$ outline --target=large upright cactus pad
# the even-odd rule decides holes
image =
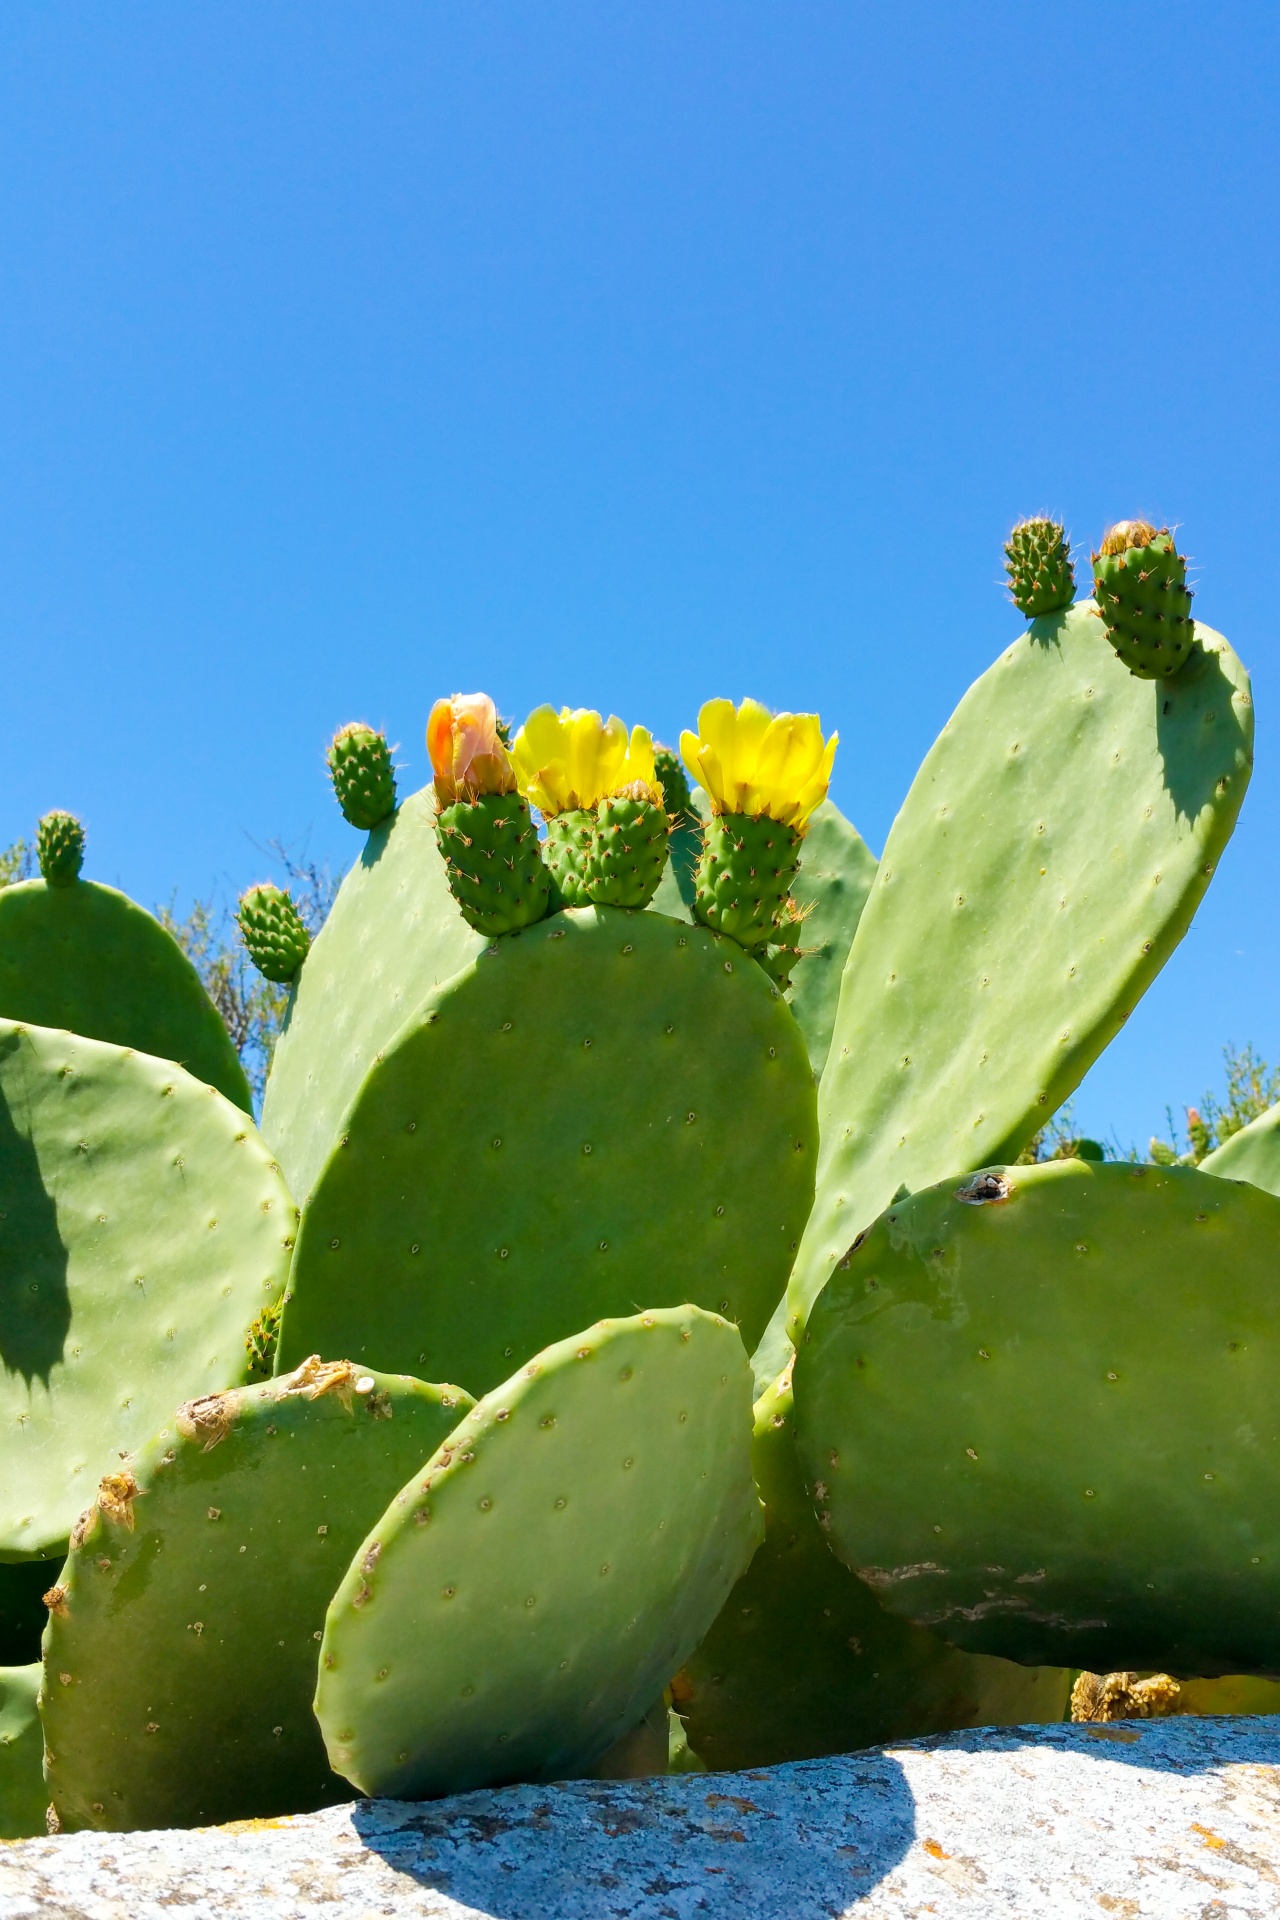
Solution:
[[[1280,1104],[1272,1107],[1230,1137],[1201,1161],[1200,1170],[1220,1177],[1247,1181],[1275,1195],[1280,1195]]]
[[[803,1032],[815,1073],[820,1076],[825,1066],[839,998],[841,977],[861,915],[874,883],[878,862],[849,820],[828,800],[815,809],[802,843],[799,868],[791,895],[806,914],[796,936],[803,955],[793,972],[790,1004]]]
[[[955,1172],[1011,1157],[1067,1096],[1121,1025],[1185,932],[1236,820],[1251,768],[1252,710],[1246,674],[1225,640],[1199,626],[1200,651],[1175,679],[1161,685],[1135,678],[1117,658],[1089,601],[1035,621],[967,693],[920,769],[890,835],[847,962],[820,1100],[821,1149],[816,1200],[789,1289],[792,1332],[852,1241],[904,1186],[912,1191]]]
[[[437,843],[433,787],[407,797],[395,813],[371,832],[297,978],[267,1087],[261,1124],[294,1193],[304,1202],[338,1133],[341,1120],[375,1058],[431,990],[450,977],[484,946],[484,938],[466,925],[450,893]]]
[[[68,1033],[0,1021],[0,1462],[0,1555],[32,1557],[54,1553],[117,1455],[143,1441],[181,1399],[224,1388],[244,1376],[246,1328],[259,1310],[282,1294],[297,1220],[290,1196],[251,1121],[216,1092],[169,1062]]]
[[[589,1767],[638,1721],[714,1618],[759,1541],[762,1528],[750,1470],[751,1401],[748,1362],[736,1331],[716,1317],[687,1306],[599,1324],[547,1349],[480,1403],[372,1529],[333,1598],[325,1628],[315,1706],[333,1766],[366,1792],[418,1798],[520,1779],[557,1779]]]
[[[55,887],[40,878],[0,889],[0,1018],[71,1031],[177,1062],[196,1078],[212,1085],[246,1113],[252,1109],[250,1090],[229,1035],[193,966],[171,935],[150,914],[114,888],[79,879]]]
[[[813,1306],[793,1373],[801,1461],[833,1546],[891,1609],[971,1650],[1090,1668],[1280,1675],[1280,1558],[1274,1498],[1280,1466],[1280,1294],[1275,1277],[1280,1201],[1254,1188],[1189,1169],[1062,1161],[956,1178],[894,1204],[841,1266]]]
[[[732,1318],[753,1346],[781,1293],[810,1202],[815,1148],[815,1089],[802,1038],[788,1008],[758,966],[731,941],[656,913],[591,908],[568,911],[492,946],[429,1000],[367,1077],[305,1210],[281,1331],[281,1368],[314,1351],[344,1352],[363,1363],[461,1381],[473,1392],[487,1391],[528,1354],[601,1315],[690,1300]]]
[[[37,1705],[42,1670],[38,1663],[21,1666],[0,1667],[0,1841],[45,1834],[47,1799],[43,1777],[43,1739]]]
[[[115,1475],[77,1530],[46,1635],[44,1725],[50,1754],[49,1794],[63,1829],[187,1826],[302,1811],[349,1797],[349,1787],[330,1772],[311,1704],[326,1607],[356,1547],[408,1476],[433,1454],[472,1401],[459,1391],[312,1360],[294,1375],[185,1405],[128,1464],[133,1492]]]

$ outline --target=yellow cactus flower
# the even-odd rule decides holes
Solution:
[[[681,755],[690,773],[709,795],[714,814],[762,815],[804,831],[814,810],[826,797],[839,734],[834,734],[824,743],[819,716],[811,714],[772,713],[759,702],[747,699],[737,709],[729,699],[709,700],[700,710],[697,733],[685,729],[681,736]]]
[[[519,790],[549,818],[571,809],[593,808],[601,798],[639,782],[651,790],[655,785],[652,737],[645,728],[635,727],[629,737],[623,722],[614,714],[605,722],[596,711],[563,709],[558,713],[548,705],[533,710],[512,743],[511,758]]]
[[[437,701],[431,712],[426,731],[427,746],[433,770],[438,805],[449,805],[461,795],[472,800],[480,794],[501,794],[515,791],[516,782],[507,751],[500,736],[495,706],[490,696],[479,694],[459,694]]]

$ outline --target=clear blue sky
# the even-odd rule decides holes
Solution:
[[[964,687],[1020,628],[999,587],[1002,535],[1020,512],[1056,509],[1081,543],[1133,510],[1180,522],[1198,570],[1197,613],[1229,635],[1255,675],[1260,759],[1240,829],[1191,936],[1082,1093],[1077,1120],[1143,1142],[1171,1102],[1198,1096],[1232,1038],[1276,1055],[1277,789],[1277,109],[1280,15],[1257,5],[856,5],[850,0],[529,0],[529,4],[7,0],[0,12],[0,628],[8,719],[0,763],[0,845],[58,804],[87,819],[93,872],[146,902],[239,889],[265,865],[254,844],[275,835],[346,865],[358,844],[329,799],[320,750],[336,723],[363,716],[390,728],[413,786],[425,779],[424,716],[438,692],[484,685],[514,714],[543,699],[611,708],[670,737],[713,692],[819,710],[843,735],[834,795],[878,850],[917,763]]]

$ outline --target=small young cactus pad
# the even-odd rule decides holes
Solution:
[[[46,1637],[44,1726],[50,1751],[49,1792],[63,1829],[177,1827],[311,1810],[350,1795],[330,1772],[311,1706],[325,1608],[354,1550],[405,1479],[432,1455],[472,1402],[462,1391],[312,1359],[294,1373],[260,1386],[210,1395],[182,1407],[127,1464],[133,1491],[99,1497],[77,1527]]]
[[[0,1431],[0,1554],[50,1555],[60,1547],[102,1472],[155,1429],[177,1402],[245,1377],[244,1331],[259,1308],[282,1295],[296,1229],[296,1210],[250,1119],[172,1063],[63,1032],[0,1021],[0,1266],[7,1302],[0,1320]]]
[[[1178,672],[1190,654],[1197,634],[1190,610],[1193,595],[1186,585],[1186,565],[1168,528],[1157,529],[1145,521],[1120,521],[1107,532],[1098,551],[1092,555],[1096,603],[1112,645],[1131,672],[1143,679],[1164,679]]]
[[[717,1317],[686,1306],[600,1323],[541,1352],[475,1408],[372,1528],[333,1597],[325,1627],[315,1705],[333,1766],[364,1792],[418,1798],[518,1780],[553,1780],[586,1769],[638,1721],[708,1628],[763,1533],[750,1468],[750,1372],[738,1333]]]
[[[1004,548],[1011,595],[1018,608],[1028,619],[1066,609],[1075,598],[1074,571],[1063,526],[1044,517],[1033,517],[1020,522],[1014,527]]]
[[[1274,1280],[1280,1201],[1250,1186],[1187,1169],[1069,1161],[989,1169],[898,1200],[840,1266],[813,1306],[794,1366],[800,1460],[832,1547],[869,1583],[884,1606],[970,1650],[1107,1671],[1125,1669],[1204,1675],[1280,1671],[1280,1557],[1273,1520],[1280,1458],[1280,1298]]]
[[[1277,1104],[1231,1135],[1200,1162],[1200,1171],[1234,1180],[1244,1180],[1272,1194],[1280,1195],[1280,1104]]]
[[[83,864],[85,848],[85,835],[82,823],[73,815],[64,811],[54,810],[44,816],[37,825],[37,856],[42,878],[51,887],[63,888],[71,886],[79,877]]]
[[[394,811],[396,803],[396,783],[391,751],[384,734],[362,723],[348,723],[335,734],[326,755],[335,795],[345,819],[356,828],[367,831],[377,826]]]
[[[250,887],[240,897],[237,920],[246,949],[255,966],[270,981],[286,985],[295,978],[307,956],[311,942],[310,935],[289,893],[266,881]]]
[[[0,1668],[0,1841],[45,1835],[48,1798],[43,1776],[44,1744],[37,1703],[42,1672],[40,1663]]]

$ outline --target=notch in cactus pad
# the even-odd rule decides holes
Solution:
[[[39,820],[37,832],[37,853],[41,876],[50,887],[69,887],[79,878],[84,859],[85,837],[83,826],[75,816],[65,811],[53,810]]]
[[[1158,530],[1143,520],[1121,521],[1109,529],[1098,552],[1092,555],[1096,602],[1110,640],[1120,658],[1135,676],[1147,679],[1169,678],[1182,667],[1193,647],[1196,632],[1190,611],[1193,595],[1186,585],[1186,563],[1167,527]]]
[[[1045,517],[1031,517],[1015,525],[1004,548],[1011,595],[1019,610],[1029,619],[1064,609],[1071,605],[1075,597],[1074,571],[1063,526]]]
[[[310,935],[289,894],[267,881],[248,888],[240,898],[237,920],[245,946],[255,966],[270,981],[286,985],[293,980],[306,958],[311,942]]]
[[[396,784],[391,751],[384,734],[363,723],[349,723],[338,730],[328,748],[326,757],[336,798],[344,816],[351,825],[363,830],[372,830],[394,811],[396,804]]]

